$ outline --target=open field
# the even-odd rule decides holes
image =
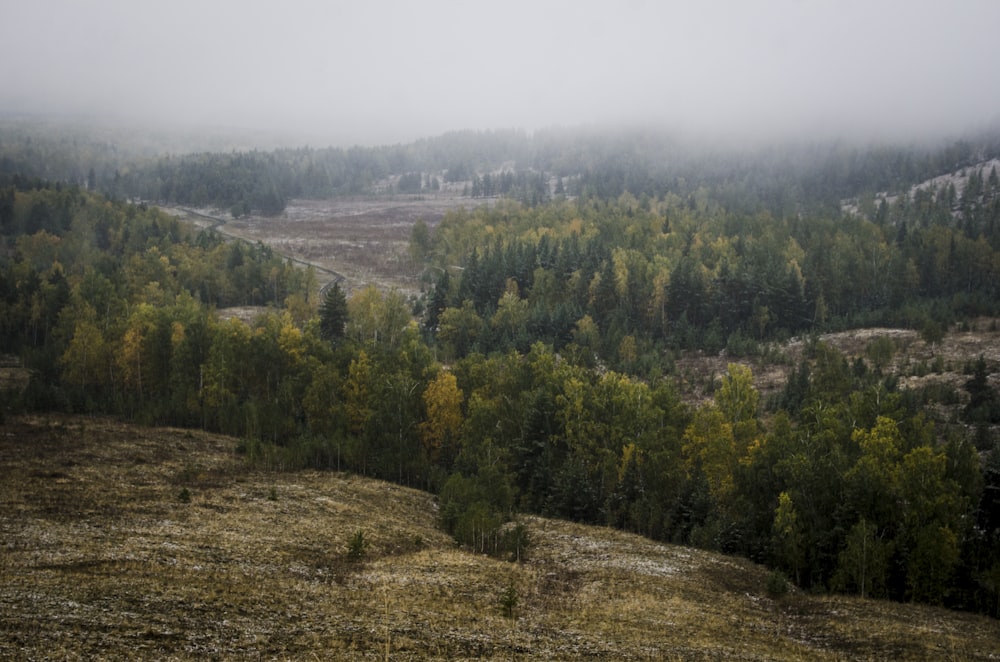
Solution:
[[[527,563],[516,564],[462,552],[436,527],[434,498],[426,493],[345,474],[313,472],[265,473],[246,468],[234,439],[193,431],[139,428],[103,419],[57,416],[10,419],[0,430],[0,659],[385,659],[621,659],[998,659],[1000,631],[995,620],[930,607],[791,593],[774,599],[766,590],[768,571],[744,560],[653,542],[627,533],[538,518],[525,519],[534,543]],[[362,562],[348,561],[349,540],[360,531],[369,544]]]
[[[364,197],[340,197],[327,200],[291,200],[283,213],[273,217],[257,216],[235,219],[225,212],[217,210],[194,210],[203,217],[189,215],[189,219],[202,226],[211,225],[226,235],[269,245],[278,253],[343,275],[347,292],[373,282],[383,288],[394,287],[407,293],[419,291],[420,265],[415,265],[409,257],[408,246],[413,225],[420,219],[433,227],[449,210],[461,207],[470,208],[484,204],[485,200],[462,197],[453,193],[419,195],[388,195]],[[319,273],[320,284],[329,278],[323,273]],[[211,224],[209,217],[225,222]]]

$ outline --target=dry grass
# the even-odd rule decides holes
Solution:
[[[252,216],[234,220],[225,211],[208,209],[198,210],[203,216],[192,216],[178,209],[172,212],[202,227],[210,226],[209,216],[224,221],[219,230],[227,235],[269,245],[279,254],[335,271],[344,276],[343,287],[349,292],[373,283],[386,289],[393,287],[409,294],[418,292],[421,267],[410,259],[408,248],[413,225],[420,219],[433,227],[448,211],[461,207],[472,208],[485,203],[482,199],[465,198],[452,191],[422,195],[387,195],[360,197],[338,197],[327,200],[291,200],[283,213],[273,217]],[[322,282],[327,276],[322,272],[317,275]]]
[[[525,519],[534,542],[529,562],[517,565],[464,553],[435,527],[435,503],[427,493],[343,474],[311,472],[268,474],[246,470],[231,439],[198,432],[136,428],[97,418],[16,418],[0,429],[0,659],[384,659],[388,647],[391,659],[875,659],[995,659],[1000,643],[997,621],[933,608],[792,593],[775,601],[766,594],[767,572],[747,561],[649,541],[626,533],[539,518]],[[362,563],[347,561],[348,542],[359,529],[370,544]],[[517,597],[513,619],[503,615],[504,593],[512,585]]]

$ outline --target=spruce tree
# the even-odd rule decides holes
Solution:
[[[320,329],[322,336],[328,340],[335,342],[344,337],[348,314],[346,297],[338,282],[334,282],[325,295],[319,311],[320,315]]]

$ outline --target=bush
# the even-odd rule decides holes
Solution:
[[[347,560],[351,562],[356,563],[363,561],[367,553],[370,543],[365,537],[363,531],[359,529],[352,536],[348,543]]]
[[[726,352],[728,357],[735,358],[740,358],[757,356],[761,354],[760,344],[756,340],[738,331],[729,335],[726,345]]]
[[[788,593],[789,587],[789,583],[787,578],[781,571],[775,570],[768,577],[766,585],[767,594],[772,598],[779,598],[784,596]]]

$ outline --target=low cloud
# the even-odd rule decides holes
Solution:
[[[1000,23],[1000,2],[971,0],[953,5],[925,2],[614,3],[512,1],[485,5],[452,1],[331,3],[297,0],[281,3],[225,0],[163,3],[42,1],[9,7],[0,30],[0,111],[74,113],[178,123],[272,129],[337,143],[399,142],[454,129],[525,128],[612,122],[655,122],[690,132],[772,135],[787,133],[856,133],[900,137],[956,133],[1000,119],[1000,86],[995,85],[995,29]]]

